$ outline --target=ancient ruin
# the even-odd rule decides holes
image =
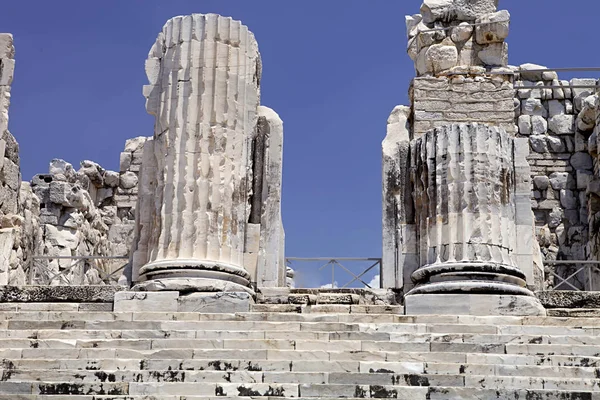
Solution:
[[[528,140],[514,137],[514,110],[513,71],[507,68],[507,46],[504,40],[508,35],[509,12],[495,10],[491,2],[480,2],[482,12],[476,7],[463,12],[460,4],[454,3],[457,8],[442,12],[425,2],[421,14],[407,18],[408,47],[418,75],[413,81],[411,92],[412,107],[397,107],[390,116],[388,134],[383,144],[384,158],[383,196],[384,200],[384,283],[404,288],[407,313],[447,313],[540,315],[545,311],[530,289],[540,288],[543,277],[540,250],[534,240],[534,219],[529,199],[531,172],[526,157],[529,152]]]
[[[600,120],[597,79],[560,80],[556,71],[534,64],[508,65],[509,12],[498,8],[498,0],[424,0],[420,13],[407,17],[408,54],[416,66],[407,105],[393,108],[382,145],[382,251],[380,288],[322,289],[294,288],[294,272],[286,264],[281,208],[283,123],[275,111],[260,104],[261,60],[255,36],[240,21],[210,13],[175,17],[166,23],[148,54],[145,69],[149,83],[143,89],[147,111],[155,117],[154,135],[126,140],[117,172],[85,159],[77,169],[62,159],[50,160],[49,170],[28,181],[21,180],[18,142],[8,129],[8,113],[15,62],[13,36],[0,33],[0,259],[0,354],[2,361],[0,399],[49,399],[176,400],[265,397],[299,398],[498,399],[594,399],[600,391],[598,340],[600,304],[598,269],[579,267],[600,261],[600,163],[598,148]]]
[[[274,111],[260,106],[261,61],[254,35],[240,22],[212,14],[198,15],[169,19],[149,53],[146,70],[150,84],[144,88],[148,112],[156,117],[154,137],[145,143],[141,172],[140,195],[137,211],[137,237],[130,276],[138,290],[163,291],[167,290],[245,292],[253,296],[252,283],[267,287],[285,285],[285,264],[283,258],[283,232],[280,211],[281,171],[283,130],[281,121]]]

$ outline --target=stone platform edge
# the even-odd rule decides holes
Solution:
[[[114,302],[115,294],[128,289],[124,287],[112,286],[93,286],[0,286],[0,303],[110,303]]]
[[[300,306],[321,305],[401,306],[404,305],[402,290],[389,289],[323,289],[260,288],[257,293],[255,304]],[[118,292],[130,291],[127,287],[109,286],[0,286],[0,303],[113,303]],[[574,312],[578,314],[600,314],[600,292],[566,291],[536,291],[535,295],[546,309],[568,316]],[[589,311],[597,309],[596,312]]]

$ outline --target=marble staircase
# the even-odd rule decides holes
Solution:
[[[452,399],[600,399],[600,320],[593,318],[437,316],[408,316],[396,314],[397,309],[371,308],[376,314],[342,312],[332,313],[253,312],[229,314],[85,311],[109,306],[69,303],[6,304],[0,315],[0,355],[1,363],[0,400],[59,399],[147,399],[184,400],[219,398],[282,397],[289,398],[347,398]]]

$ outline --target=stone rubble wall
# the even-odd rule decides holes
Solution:
[[[52,160],[48,174],[36,175],[30,184],[40,204],[40,245],[36,255],[52,257],[93,256],[128,256],[133,238],[135,207],[137,200],[138,173],[141,160],[141,151],[146,138],[138,137],[127,141],[121,160],[120,172],[110,171],[91,161],[83,161],[79,170],[75,171],[70,163],[58,159]],[[35,261],[34,283],[58,285],[101,284],[105,283],[103,277],[125,264],[128,260],[90,260],[78,263],[74,268],[70,267],[78,260],[70,259],[44,259]],[[116,274],[110,281],[115,282],[120,274]]]
[[[586,193],[588,185],[593,177],[593,163],[589,151],[588,140],[594,129],[595,112],[589,115],[597,100],[593,89],[571,88],[578,85],[597,85],[596,79],[573,79],[569,81],[559,80],[555,71],[529,72],[544,67],[526,63],[517,69],[520,76],[515,82],[515,118],[519,137],[528,137],[531,151],[528,157],[532,174],[532,196],[531,201],[536,220],[536,235],[545,260],[589,260],[592,255],[589,249],[588,208]],[[556,271],[562,276],[569,276],[573,267],[559,266]],[[547,284],[553,286],[554,278],[547,274]],[[577,278],[583,288],[584,275],[580,274]],[[541,86],[562,86],[563,88],[541,88]]]
[[[406,17],[407,36],[409,40],[407,50],[408,54],[415,63],[415,67],[418,76],[429,75],[438,75],[457,66],[482,66],[488,68],[507,66],[508,60],[508,44],[504,41],[508,36],[510,15],[507,10],[497,11],[497,0],[425,0],[421,8],[421,13]]]
[[[101,274],[90,265],[91,261],[70,268],[75,261],[70,259],[40,259],[34,257],[111,256],[127,256],[131,245],[137,196],[138,173],[140,169],[142,148],[146,138],[142,137],[128,140],[121,156],[121,172],[107,171],[92,161],[82,161],[80,171],[75,171],[70,163],[57,159],[51,162],[48,174],[36,175],[31,182],[22,182],[20,170],[19,145],[8,129],[11,86],[15,67],[13,37],[9,34],[0,34],[0,285],[58,284],[103,284]],[[112,261],[98,261],[93,264],[106,274],[123,265],[125,260]]]

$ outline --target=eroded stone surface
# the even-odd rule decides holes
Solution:
[[[557,290],[555,291],[542,291],[536,292],[536,295],[540,300],[543,306],[548,308],[576,309],[581,308],[587,309],[594,308],[600,308],[600,294],[597,292],[573,291],[572,290],[564,291]]]
[[[456,66],[468,67],[473,66],[480,66],[490,69],[494,67],[506,67],[508,62],[508,47],[504,40],[508,37],[510,14],[506,11],[496,12],[497,1],[491,0],[425,0],[421,8],[421,15],[406,16],[407,33],[409,39],[407,50],[410,57],[415,63],[415,67],[418,75],[438,75],[453,72]]]
[[[112,303],[114,299],[115,293],[124,289],[114,286],[2,286],[0,289],[0,302],[5,303],[15,302],[30,303],[36,302],[41,303],[63,302],[86,303]]]
[[[147,111],[156,117],[154,138],[144,146],[135,250],[130,280],[140,281],[145,290],[155,290],[182,278],[191,286],[195,280],[205,289],[207,280],[230,280],[229,274],[236,276],[231,284],[249,288],[251,280],[274,286],[285,286],[285,267],[283,261],[283,232],[280,213],[282,134],[282,122],[272,110],[261,109],[263,120],[259,120],[259,88],[261,73],[261,61],[254,35],[238,21],[212,14],[195,14],[169,19],[150,52],[145,66],[149,84],[144,87]],[[166,71],[176,71],[182,78],[176,84]],[[185,269],[178,264],[177,271],[171,271],[170,260],[185,263]],[[227,59],[215,56],[221,52],[231,54]],[[161,284],[143,283],[156,278]],[[129,157],[122,157],[122,165],[129,163]],[[164,112],[177,109],[181,114]],[[172,89],[175,83],[179,88],[176,93]],[[217,268],[221,264],[227,268]]]
[[[545,309],[535,297],[523,296],[498,295],[482,294],[466,295],[464,294],[418,294],[407,296],[405,306],[407,315],[493,315],[516,316],[528,315],[537,316],[542,316],[546,315]]]
[[[438,21],[450,21],[454,20],[465,21],[471,21],[476,19],[477,17],[495,12],[498,5],[498,0],[425,0],[421,8],[421,12],[424,21],[428,23]]]
[[[415,217],[414,224],[421,232],[415,249],[419,257],[419,269],[412,274],[412,280],[425,286],[431,282],[442,282],[447,279],[431,281],[438,273],[457,281],[475,279],[480,273],[490,281],[497,280],[521,286],[525,286],[524,276],[533,285],[534,278],[532,260],[534,251],[531,209],[520,205],[523,196],[529,196],[529,173],[520,141],[515,141],[502,130],[484,125],[456,124],[438,128],[411,142],[411,163]],[[491,179],[504,184],[497,185],[493,191],[480,183],[490,178],[491,170],[501,174]],[[431,210],[435,210],[437,217],[431,218]],[[505,274],[513,277],[509,278],[496,278]],[[487,167],[476,167],[480,162]],[[514,294],[521,292],[515,288]],[[507,285],[504,290],[511,291]]]

